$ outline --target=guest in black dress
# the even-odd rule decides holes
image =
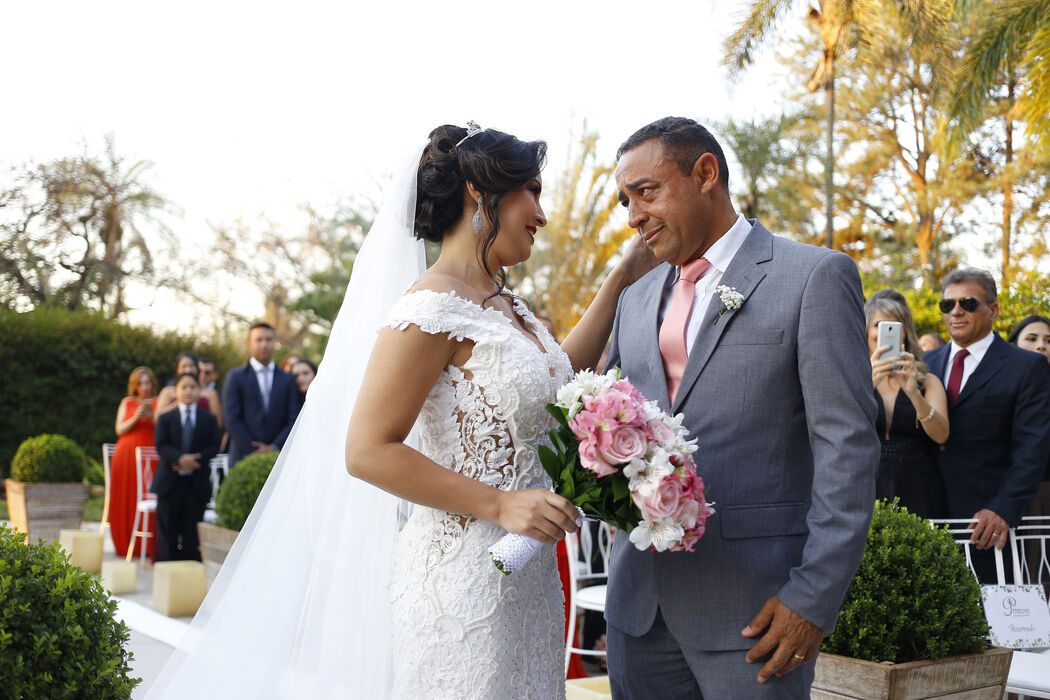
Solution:
[[[884,290],[874,294],[864,307],[871,355],[873,390],[878,406],[877,427],[882,447],[881,458],[876,480],[876,498],[884,499],[898,498],[909,511],[927,518],[944,517],[945,509],[942,485],[938,474],[934,450],[948,439],[947,397],[943,386],[937,377],[927,372],[909,308],[899,293]],[[903,351],[894,358],[879,359],[887,347],[876,347],[879,321],[897,321],[903,324]]]

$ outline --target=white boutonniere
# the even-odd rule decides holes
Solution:
[[[740,308],[744,301],[744,296],[738,292],[735,288],[724,285],[719,285],[715,290],[719,295],[722,306],[714,320],[712,326],[716,325],[722,314],[728,311],[734,311]]]

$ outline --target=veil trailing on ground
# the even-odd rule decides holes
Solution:
[[[393,541],[398,527],[398,498],[346,474],[343,454],[347,426],[375,339],[391,306],[425,270],[424,245],[412,236],[420,147],[392,182],[383,204],[355,262],[343,305],[335,322],[325,354],[298,419],[253,510],[189,630],[147,695],[151,700],[202,697],[247,698],[384,698],[390,694],[391,666],[387,590]]]

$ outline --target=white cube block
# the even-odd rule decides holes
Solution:
[[[205,571],[203,564],[195,561],[170,561],[155,563],[153,575],[153,607],[155,611],[170,617],[192,616],[196,613],[206,594]]]
[[[566,700],[611,700],[612,697],[610,683],[608,676],[593,677],[573,679],[566,682]]]
[[[103,586],[113,594],[134,593],[137,588],[137,575],[138,565],[133,562],[127,562],[123,560],[111,560],[102,563],[100,580]]]
[[[59,544],[70,554],[71,564],[91,573],[99,573],[101,569],[103,544],[103,535],[96,531],[88,531],[77,529],[62,529],[59,533]]]

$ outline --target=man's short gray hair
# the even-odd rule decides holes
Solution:
[[[985,302],[989,304],[997,303],[997,286],[995,281],[991,274],[985,270],[974,268],[961,268],[953,271],[943,278],[941,286],[944,291],[949,285],[967,282],[976,282],[981,285],[984,289],[986,296]]]

